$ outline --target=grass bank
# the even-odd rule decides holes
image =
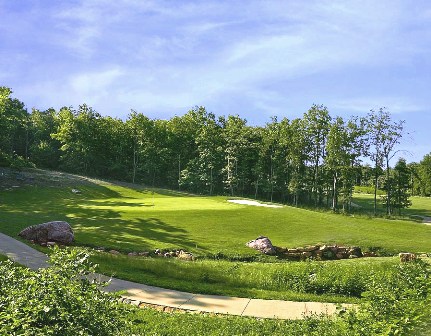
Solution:
[[[127,280],[189,292],[266,299],[274,299],[300,301],[344,302],[357,302],[366,287],[370,274],[389,274],[392,267],[400,262],[395,258],[366,258],[358,260],[347,260],[320,262],[308,262],[250,263],[232,262],[220,260],[200,260],[192,262],[188,262],[172,259],[114,256],[106,253],[98,253],[91,259],[100,265],[100,272]]]

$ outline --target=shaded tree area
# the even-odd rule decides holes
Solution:
[[[101,115],[85,104],[79,106],[76,110],[72,107],[64,107],[57,111],[51,108],[43,112],[34,108],[29,113],[20,100],[11,97],[12,92],[9,88],[0,87],[0,164],[18,167],[28,165],[111,179],[122,180],[209,195],[222,194],[282,202],[288,204],[331,208],[335,211],[350,211],[354,186],[371,184],[375,191],[382,188],[387,191],[384,203],[389,214],[409,205],[408,198],[410,194],[431,195],[431,155],[426,156],[420,163],[407,165],[404,160],[391,169],[390,161],[396,153],[403,134],[403,121],[393,121],[391,115],[384,109],[373,111],[365,118],[353,117],[347,120],[332,116],[324,105],[314,105],[299,118],[291,119],[273,117],[265,126],[249,126],[246,120],[236,115],[218,117],[203,107],[195,107],[183,115],[166,120],[154,119],[132,110],[126,120]],[[364,161],[372,162],[372,166],[364,165]]]

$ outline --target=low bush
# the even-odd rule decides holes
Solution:
[[[104,284],[89,280],[85,277],[95,270],[89,260],[89,255],[85,250],[79,249],[60,250],[56,248],[50,259],[52,267],[35,271],[22,267],[17,267],[10,261],[0,261],[0,335],[60,335],[64,336],[81,335],[120,335],[126,328],[128,324],[124,318],[127,313],[127,308],[119,304],[115,295],[106,293],[100,290]]]
[[[0,167],[10,167],[19,170],[23,168],[35,168],[35,165],[31,162],[18,155],[10,155],[5,153],[0,150]]]
[[[381,274],[374,274],[370,279],[367,285],[368,290],[363,294],[365,301],[357,312],[351,312],[345,316],[345,322],[348,326],[349,334],[354,335],[419,335],[430,322],[429,311],[431,307],[431,270],[429,264],[419,259],[414,262],[407,263],[395,266],[389,276]]]

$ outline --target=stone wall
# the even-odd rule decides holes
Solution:
[[[290,260],[304,260],[308,259],[321,260],[328,260],[351,259],[366,256],[376,256],[371,253],[362,253],[361,248],[355,246],[351,247],[347,246],[327,245],[313,245],[311,246],[302,247],[296,248],[291,248],[275,247],[278,257]]]

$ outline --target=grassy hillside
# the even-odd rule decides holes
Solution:
[[[412,202],[411,208],[402,209],[401,216],[412,216],[416,215],[421,216],[431,217],[431,198],[427,197],[420,197],[416,196],[410,198]],[[371,214],[373,212],[374,200],[374,195],[370,194],[362,193],[355,193],[353,197],[354,203],[360,206],[359,211],[369,213]],[[378,214],[385,214],[386,210],[380,201],[379,195],[378,198]],[[399,213],[396,211],[396,215]]]
[[[395,252],[402,251],[431,252],[431,227],[413,221],[393,220],[338,215],[330,213],[318,212],[286,206],[282,208],[266,208],[244,205],[233,204],[226,201],[226,197],[201,197],[160,189],[133,188],[129,185],[108,183],[97,181],[68,181],[57,180],[50,183],[26,185],[4,188],[0,191],[0,231],[13,236],[26,226],[52,220],[66,220],[72,225],[76,233],[76,244],[120,249],[124,251],[143,251],[158,248],[183,248],[201,255],[220,253],[240,255],[254,254],[244,244],[260,235],[266,235],[278,246],[294,247],[317,243],[335,243],[361,246],[362,248],[379,247]],[[431,200],[425,199],[420,202],[430,208]],[[82,193],[74,194],[71,188],[78,188]]]
[[[281,208],[267,208],[229,203],[226,197],[204,197],[160,189],[150,189],[123,183],[110,183],[67,174],[31,170],[24,173],[0,172],[0,231],[14,237],[27,226],[53,220],[66,220],[71,224],[76,234],[76,245],[111,248],[123,251],[149,251],[158,248],[183,248],[199,256],[214,256],[223,254],[231,257],[259,255],[255,251],[245,247],[245,243],[261,235],[267,235],[276,246],[295,247],[317,243],[331,243],[357,245],[365,249],[377,247],[393,253],[401,251],[431,252],[431,227],[411,220],[392,220],[362,216],[346,216],[325,212],[318,212],[286,206]],[[293,263],[275,263],[275,257],[260,258],[271,263],[243,263],[215,260],[201,260],[191,263],[161,258],[132,258],[99,253],[92,258],[100,265],[101,272],[122,278],[163,287],[194,292],[264,298],[343,302],[355,302],[360,295],[371,271],[386,272],[397,262],[396,258],[386,259],[378,258],[333,262]],[[431,207],[428,199],[422,199],[414,205],[426,210]],[[370,201],[366,198],[354,200],[363,204]],[[71,189],[79,189],[81,193],[73,193]],[[317,278],[310,278],[310,274],[315,274]]]

